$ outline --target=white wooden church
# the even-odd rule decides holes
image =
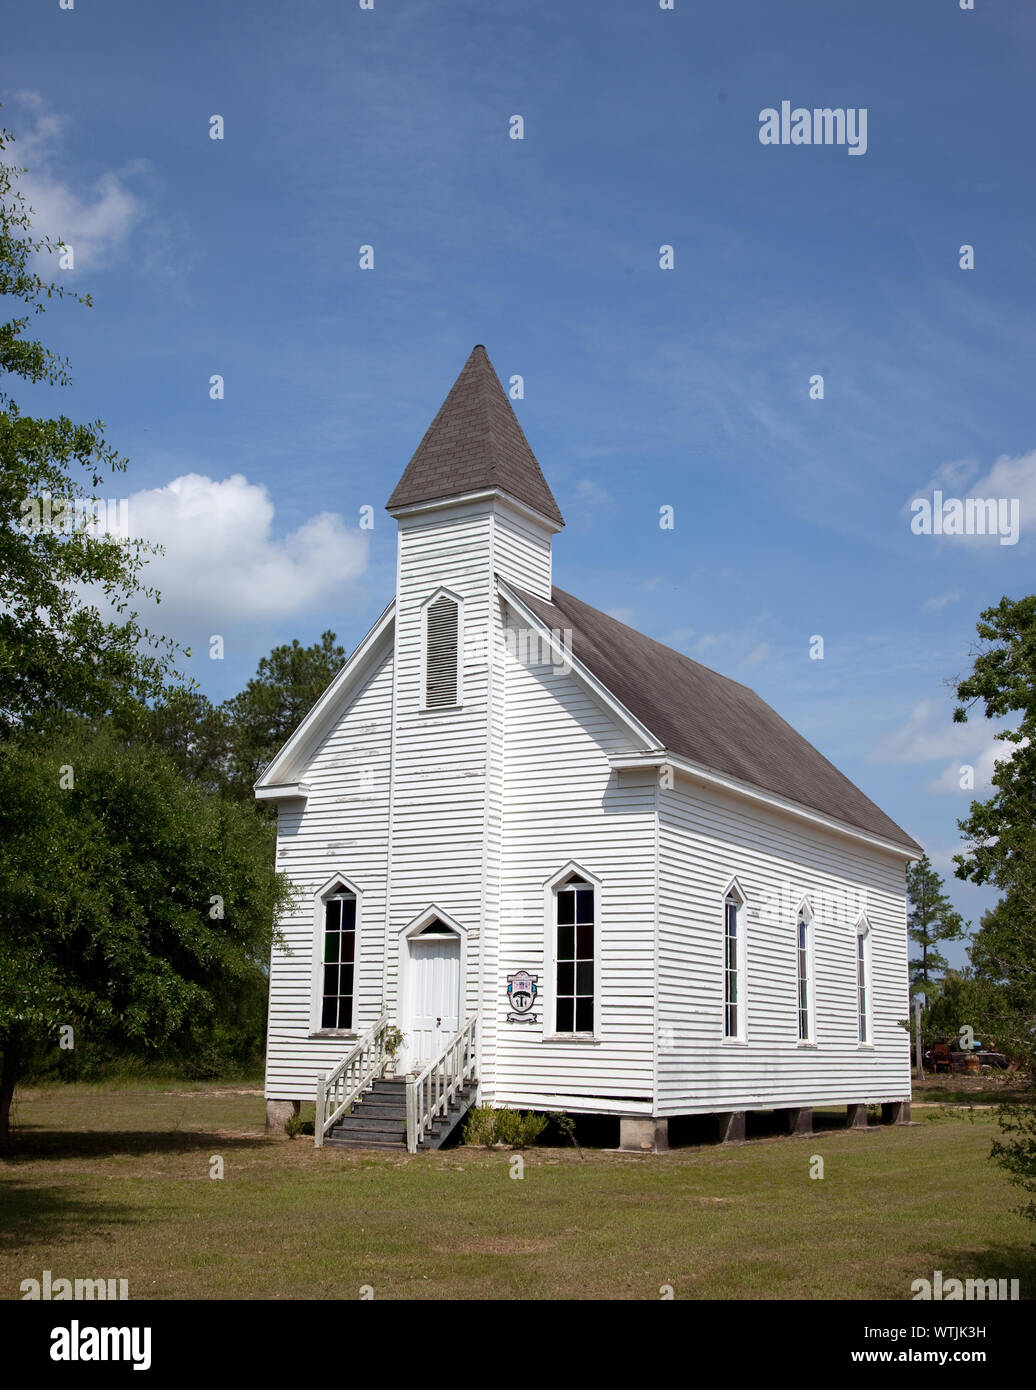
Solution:
[[[746,1112],[784,1110],[790,1132],[809,1132],[813,1106],[846,1105],[849,1124],[866,1124],[868,1105],[880,1103],[888,1123],[907,1116],[910,1093],[905,867],[921,847],[749,689],[656,642],[553,585],[552,540],[565,523],[482,345],[475,348],[386,505],[398,524],[397,595],[256,785],[256,796],[278,803],[277,862],[298,892],[272,956],[266,1089],[268,1124],[277,1126],[304,1101],[316,1101],[316,1144],[428,1147],[441,1143],[470,1103],[610,1118],[623,1148],[664,1149],[674,1117],[715,1115],[720,1138],[742,1137]]]

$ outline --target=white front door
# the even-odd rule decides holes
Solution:
[[[407,1040],[407,1054],[410,1069],[419,1069],[433,1059],[459,1028],[460,974],[460,939],[455,933],[431,935],[420,935],[410,940],[410,1024]]]

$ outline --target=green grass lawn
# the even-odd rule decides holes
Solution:
[[[18,1152],[0,1167],[0,1297],[18,1298],[20,1281],[51,1269],[53,1277],[123,1277],[134,1298],[357,1298],[366,1284],[382,1299],[656,1298],[667,1283],[679,1298],[909,1298],[911,1280],[932,1275],[1019,1278],[1024,1299],[1036,1288],[1035,1231],[1014,1210],[1022,1196],[986,1158],[996,1128],[989,1111],[922,1110],[919,1126],[760,1140],[642,1157],[601,1151],[538,1149],[526,1153],[524,1179],[510,1178],[511,1153],[460,1148],[415,1156],[315,1150],[311,1138],[264,1137],[262,1095],[217,1086],[139,1091],[64,1086],[25,1091],[17,1098]],[[824,1159],[824,1180],[810,1180],[810,1159],[816,1153]],[[224,1159],[224,1179],[209,1177],[213,1154]]]

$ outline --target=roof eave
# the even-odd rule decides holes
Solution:
[[[668,751],[633,754],[615,754],[610,759],[612,767],[618,771],[661,766],[669,766],[695,780],[719,787],[735,795],[761,803],[773,810],[811,822],[835,833],[907,859],[919,859],[925,851],[910,837],[910,843],[893,841],[763,789],[738,780]]]
[[[318,737],[327,711],[353,684],[366,667],[368,660],[394,620],[395,602],[394,597],[377,621],[351,655],[296,729],[268,765],[253,787],[253,794],[258,799],[277,799],[270,795],[271,789],[305,785],[292,775],[297,761],[307,755],[310,743]]]
[[[537,629],[553,656],[560,658],[559,664],[567,663],[602,706],[609,710],[641,742],[646,745],[644,756],[651,757],[662,748],[657,737],[621,703],[603,683],[556,637],[554,633],[516,593],[498,573],[496,580],[499,592],[517,613]]]
[[[307,799],[311,790],[310,784],[303,782],[296,783],[257,785],[254,789],[254,795],[257,800],[266,800],[275,802]]]
[[[521,514],[532,519],[553,533],[559,532],[564,526],[564,521],[551,517],[496,485],[490,487],[396,506],[389,504],[385,508],[394,519],[459,505],[500,498],[505,501]]]

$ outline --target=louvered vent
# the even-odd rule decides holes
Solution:
[[[458,624],[458,604],[449,598],[439,597],[427,608],[427,638],[425,692],[425,707],[438,707],[455,705],[457,701]]]

